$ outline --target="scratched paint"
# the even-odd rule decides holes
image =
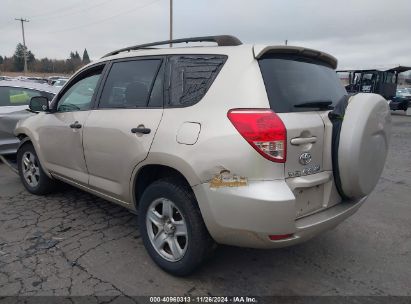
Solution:
[[[247,186],[247,179],[244,177],[238,176],[234,174],[233,174],[228,170],[221,170],[220,173],[213,177],[211,181],[210,182],[210,188],[232,187],[238,187]]]

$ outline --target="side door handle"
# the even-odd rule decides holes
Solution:
[[[136,128],[131,129],[131,132],[134,133],[147,134],[151,133],[151,129],[150,128],[146,128],[144,125],[140,125]]]
[[[82,128],[82,125],[77,121],[69,125],[70,127],[70,128],[74,129],[78,129]]]
[[[317,137],[313,136],[314,137],[297,137],[290,140],[292,141],[290,141],[292,145],[302,145],[311,143],[315,143],[317,141]]]

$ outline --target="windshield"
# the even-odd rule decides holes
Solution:
[[[320,104],[329,103],[332,107],[347,93],[333,68],[299,57],[290,57],[269,56],[259,60],[259,63],[270,104],[271,109],[278,113],[309,111],[318,110]],[[312,107],[306,106],[312,104]],[[304,104],[305,106],[298,106]]]

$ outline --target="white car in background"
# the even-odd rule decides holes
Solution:
[[[58,88],[62,88],[67,81],[69,80],[65,78],[61,78],[56,80],[55,80],[53,84],[54,87]]]

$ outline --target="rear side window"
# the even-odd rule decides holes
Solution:
[[[259,60],[259,64],[264,81],[271,109],[278,113],[309,111],[318,110],[317,108],[299,107],[297,105],[309,103],[326,102],[331,102],[331,106],[335,106],[342,97],[347,94],[336,73],[332,68],[319,63],[307,60],[303,58],[290,56],[284,57],[276,55],[263,58]]]
[[[168,98],[166,106],[173,107],[189,106],[195,104],[203,98],[217,76],[225,62],[227,57],[222,55],[182,55],[178,56],[171,56],[169,59],[169,63],[167,69],[167,85]]]
[[[147,107],[150,93],[162,60],[160,59],[148,59],[146,60],[123,61],[113,63],[103,89],[99,104],[99,108],[126,108]]]

